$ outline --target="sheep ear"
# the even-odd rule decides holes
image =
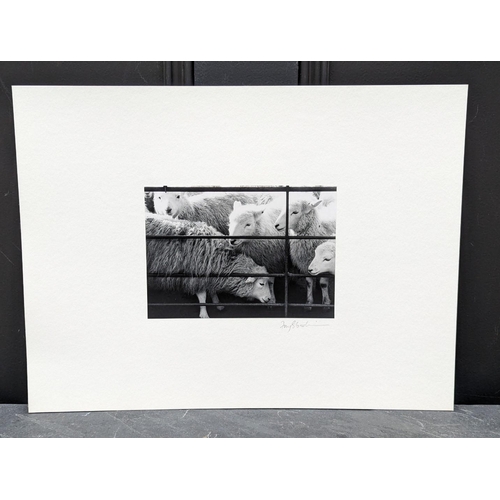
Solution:
[[[248,277],[245,282],[247,283],[251,283],[255,282],[256,278],[254,277]]]
[[[233,209],[233,210],[237,208],[242,206],[242,203],[240,201],[236,200],[235,202],[234,200]]]
[[[309,205],[307,209],[307,213],[308,213],[317,206],[322,203],[322,200],[319,200],[313,203],[309,203]]]

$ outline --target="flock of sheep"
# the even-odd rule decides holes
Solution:
[[[335,240],[301,238],[289,240],[289,257],[285,252],[285,239],[245,239],[251,236],[284,237],[286,222],[286,210],[285,193],[229,192],[172,192],[157,191],[145,193],[147,236],[200,236],[200,238],[148,238],[147,243],[147,259],[148,273],[169,274],[186,274],[193,277],[148,278],[148,285],[153,288],[182,292],[197,296],[201,305],[206,303],[208,294],[214,304],[219,304],[218,293],[224,292],[270,304],[276,303],[274,288],[275,278],[265,275],[284,272],[287,259],[289,271],[306,274],[307,292],[306,304],[313,304],[314,275],[335,273]],[[290,236],[334,236],[336,232],[336,191],[289,192],[288,228]],[[320,277],[323,305],[331,305],[328,277]],[[206,306],[200,305],[200,318],[209,318]],[[250,277],[225,277],[220,274],[250,274]],[[213,237],[229,234],[232,238],[222,239]]]

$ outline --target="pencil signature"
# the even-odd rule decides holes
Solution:
[[[304,321],[294,320],[290,322],[282,321],[281,322],[280,329],[289,332],[293,330],[311,327],[326,327],[330,325],[326,324],[310,323],[308,320]]]

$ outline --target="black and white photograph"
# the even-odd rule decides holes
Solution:
[[[161,186],[144,188],[148,291],[148,318],[333,318],[335,313],[335,284],[337,187],[300,187],[294,186],[183,188]]]

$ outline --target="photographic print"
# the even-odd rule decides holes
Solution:
[[[337,194],[336,187],[304,188],[290,187],[232,188],[209,188],[185,190],[166,186],[145,189],[147,263],[148,277],[148,318],[193,317],[196,313],[201,318],[266,318],[279,317],[334,318],[334,304]]]
[[[21,86],[13,88],[16,149],[19,185],[28,373],[29,412],[193,408],[363,408],[452,410],[453,405],[459,245],[467,87],[460,85],[427,86],[149,87],[93,87]]]

